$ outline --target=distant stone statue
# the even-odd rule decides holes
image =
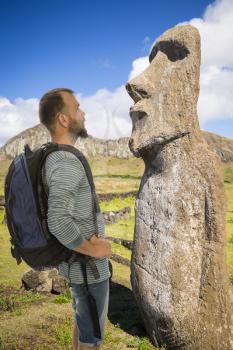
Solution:
[[[199,92],[200,54],[200,37],[197,29],[189,25],[175,27],[165,32],[155,43],[149,57],[150,65],[143,73],[127,83],[126,88],[135,103],[129,110],[132,121],[132,134],[128,145],[134,155],[143,159],[145,164],[145,171],[142,178],[135,206],[135,221],[134,244],[131,263],[131,284],[149,335],[156,346],[165,345],[167,349],[204,350],[233,350],[233,300],[226,263],[225,200],[223,176],[219,157],[210,150],[200,131],[197,113],[197,103]]]

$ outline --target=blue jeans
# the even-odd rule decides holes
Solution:
[[[108,311],[109,297],[109,279],[99,282],[88,285],[88,289],[93,296],[95,298],[99,317],[100,328],[101,332],[101,339],[95,337],[93,328],[92,319],[89,311],[89,307],[88,303],[87,298],[81,284],[76,284],[72,283],[70,289],[71,294],[72,298],[72,305],[74,312],[74,319],[77,323],[79,334],[79,343],[84,346],[91,347],[98,346],[104,341],[106,323]]]

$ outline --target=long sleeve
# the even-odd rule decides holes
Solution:
[[[75,220],[72,212],[73,202],[77,193],[79,186],[85,173],[85,171],[80,161],[76,158],[65,158],[55,162],[46,177],[49,190],[48,205],[48,226],[51,233],[65,246],[70,249],[74,249],[85,240],[82,236],[77,221]]]

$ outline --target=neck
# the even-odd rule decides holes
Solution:
[[[76,141],[76,139],[69,134],[65,134],[67,135],[51,135],[51,138],[52,142],[59,144],[65,144],[74,146],[74,145]]]

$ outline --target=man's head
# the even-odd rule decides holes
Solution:
[[[45,125],[51,134],[52,138],[58,138],[69,137],[75,142],[78,137],[88,137],[87,131],[84,125],[84,118],[85,114],[80,108],[79,102],[78,102],[73,94],[72,90],[64,88],[58,88],[50,90],[42,96],[39,105],[39,114],[40,122]]]

